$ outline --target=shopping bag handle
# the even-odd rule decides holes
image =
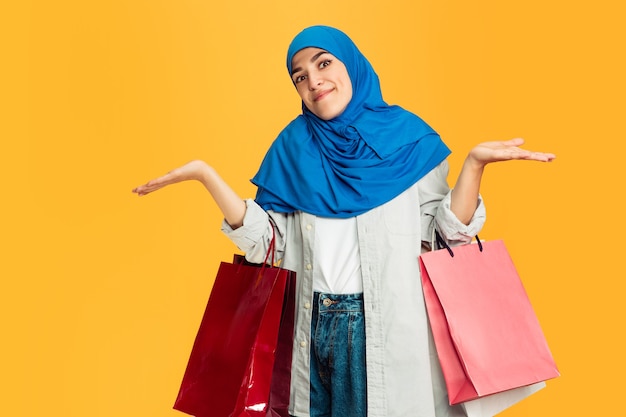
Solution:
[[[271,266],[274,266],[275,260],[275,249],[276,245],[275,240],[276,240],[274,224],[273,220],[270,217],[269,220],[272,232],[272,238],[264,261],[264,265],[266,265],[271,252]]]
[[[274,223],[270,219],[270,223],[272,228],[272,237],[271,241],[263,263],[253,263],[249,262],[245,259],[245,255],[234,255],[233,263],[239,265],[243,265],[261,267],[261,269],[266,267],[271,253],[271,266],[273,267],[275,263],[275,249],[276,245],[275,240],[276,240],[275,235]]]
[[[441,236],[437,230],[435,230],[435,233],[437,244],[441,250],[445,248],[447,250],[451,257],[454,257],[454,253],[450,246],[448,244]],[[477,243],[479,247],[480,253],[481,251],[482,253],[483,249],[482,243],[479,238],[476,234],[475,237]]]

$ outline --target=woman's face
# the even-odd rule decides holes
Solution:
[[[319,118],[325,120],[330,120],[340,115],[347,107],[352,97],[352,84],[345,65],[330,53],[318,48],[308,47],[297,52],[292,59],[292,79],[301,98],[306,107]]]

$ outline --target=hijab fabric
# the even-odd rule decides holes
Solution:
[[[318,118],[302,104],[302,113],[284,128],[268,151],[257,173],[251,181],[258,187],[256,201],[263,209],[286,213],[302,211],[322,217],[345,218],[356,216],[385,203],[402,193],[445,159],[451,153],[437,133],[418,116],[395,105],[389,105],[383,101],[379,79],[371,65],[348,36],[335,28],[324,26],[314,26],[305,29],[295,37],[288,49],[287,68],[290,75],[292,58],[299,51],[308,47],[320,48],[332,54],[345,65],[352,84],[353,96],[344,113],[328,121]]]

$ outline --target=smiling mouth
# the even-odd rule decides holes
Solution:
[[[330,90],[326,90],[315,96],[314,99],[315,102],[319,101],[326,97],[331,91],[332,93],[332,89],[328,89]]]

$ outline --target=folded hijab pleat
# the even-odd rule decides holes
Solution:
[[[306,47],[316,47],[331,53],[345,65],[352,84],[352,99],[342,114],[328,121],[318,118],[302,104],[302,113],[283,129],[268,151],[252,182],[258,187],[256,201],[263,209],[284,212],[302,211],[322,217],[346,218],[361,214],[387,202],[402,193],[445,159],[451,152],[435,131],[416,115],[399,107],[384,102],[378,77],[371,65],[348,36],[336,29],[326,26],[313,26],[304,30],[294,38],[288,49],[287,66],[290,75],[293,56]]]

